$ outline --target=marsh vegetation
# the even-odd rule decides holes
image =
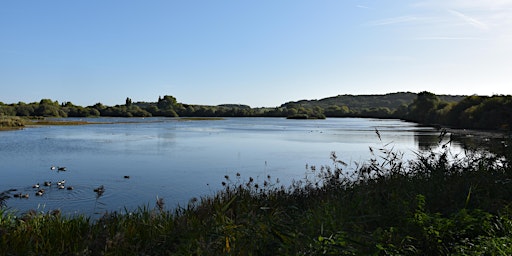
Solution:
[[[0,130],[17,129],[24,127],[25,123],[23,119],[18,117],[12,117],[0,116]]]
[[[455,156],[447,149],[441,152],[419,154],[413,160],[404,160],[401,153],[385,146],[372,148],[373,156],[367,161],[360,164],[355,173],[344,170],[346,165],[333,151],[330,165],[308,166],[305,177],[287,186],[269,175],[261,182],[238,173],[233,176],[226,175],[222,183],[223,188],[213,195],[191,199],[188,204],[168,209],[163,198],[157,198],[153,206],[143,206],[135,211],[108,212],[97,221],[85,216],[66,217],[58,211],[46,212],[30,211],[20,216],[3,207],[0,217],[0,249],[12,255],[70,254],[75,255],[160,255],[164,254],[199,255],[267,255],[271,254],[294,255],[479,255],[510,255],[512,246],[512,172],[510,163],[511,151],[505,144],[498,154],[475,150],[461,156]]]

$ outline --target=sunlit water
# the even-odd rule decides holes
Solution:
[[[279,178],[283,185],[303,178],[306,171],[306,165],[331,165],[330,153],[334,151],[340,159],[348,163],[363,162],[370,158],[369,147],[380,148],[389,143],[388,147],[403,152],[407,158],[422,148],[427,148],[438,142],[439,130],[397,120],[388,120],[345,118],[320,120],[290,120],[279,118],[230,118],[222,120],[191,121],[168,118],[124,119],[103,118],[90,121],[107,123],[76,126],[45,126],[20,130],[0,132],[0,192],[13,188],[30,195],[30,199],[12,198],[6,201],[8,207],[23,212],[28,210],[47,211],[58,209],[67,214],[79,213],[94,216],[109,211],[133,210],[140,206],[154,207],[157,196],[164,199],[166,208],[170,209],[178,205],[186,205],[191,198],[211,195],[221,189],[221,184],[226,174],[236,183],[236,173],[240,173],[242,181],[252,177],[261,183],[269,174],[273,180]],[[46,181],[55,182],[66,179],[66,186],[73,186],[75,190],[62,190],[54,186],[47,188],[44,196],[36,196],[32,185]],[[93,189],[101,185],[105,187],[105,193],[98,197]],[[67,166],[67,171],[60,172],[50,170],[50,166]],[[377,137],[376,129],[380,132],[381,140]]]

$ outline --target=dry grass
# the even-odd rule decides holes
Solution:
[[[10,117],[0,116],[0,130],[4,130],[19,129],[24,127],[26,122],[24,119],[17,117]]]

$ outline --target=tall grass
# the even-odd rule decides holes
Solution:
[[[25,122],[22,118],[18,117],[4,116],[0,116],[0,130],[11,129],[15,129],[24,127],[25,123]]]
[[[3,208],[0,214],[0,254],[11,255],[227,255],[445,255],[449,254],[472,255],[510,255],[512,251],[512,174],[509,161],[511,154],[505,149],[501,155],[480,152],[474,153],[467,152],[463,157],[451,156],[449,151],[427,154],[418,154],[414,160],[405,161],[400,153],[384,146],[373,150],[374,156],[354,170],[345,170],[346,164],[332,152],[330,165],[306,168],[307,178],[296,181],[286,187],[270,176],[261,182],[238,174],[224,177],[222,190],[211,196],[191,199],[188,204],[166,211],[163,199],[158,199],[154,207],[144,206],[133,212],[126,211],[110,213],[95,221],[83,216],[65,217],[58,212],[40,213],[32,212],[19,216]]]

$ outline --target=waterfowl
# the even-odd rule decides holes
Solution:
[[[45,181],[44,184],[44,186],[51,186],[51,181]]]
[[[40,186],[40,184],[38,183],[36,184],[35,184],[31,187],[35,188],[39,188]]]
[[[17,193],[13,195],[13,197],[18,198],[19,198],[23,195],[21,193]]]
[[[96,192],[98,197],[102,195],[103,194],[105,190],[103,185],[101,185],[101,186],[93,190],[95,192]]]
[[[55,170],[57,168],[55,166],[51,166],[50,168],[51,170]]]
[[[64,189],[66,187],[64,185],[60,185],[59,184],[58,189]]]
[[[71,186],[69,186],[65,189],[69,190],[73,190],[74,188]]]
[[[104,186],[102,185],[100,186],[99,187],[94,189],[93,191],[99,193],[104,191]]]
[[[58,167],[58,171],[66,171],[67,170],[66,167]]]
[[[44,189],[41,189],[39,190],[35,193],[37,197],[38,196],[42,196],[44,193]]]
[[[125,179],[129,179],[131,177],[127,175],[124,176]]]
[[[29,198],[29,194],[23,194],[22,193],[21,198]]]

